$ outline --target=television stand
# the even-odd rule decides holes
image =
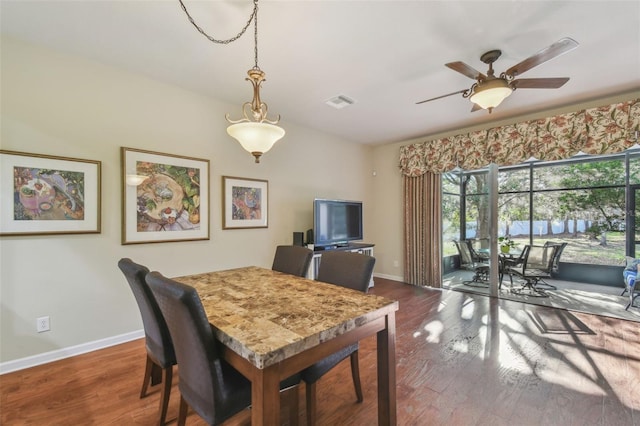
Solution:
[[[371,256],[374,254],[374,244],[366,243],[350,243],[348,244],[343,244],[321,247],[315,247],[312,261],[307,274],[307,278],[316,280],[323,252],[328,251],[347,251],[359,253]],[[373,287],[374,284],[372,275],[369,287]]]

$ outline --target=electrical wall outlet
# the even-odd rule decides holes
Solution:
[[[37,318],[36,323],[36,331],[39,333],[43,332],[50,331],[50,320],[49,316],[43,316],[45,317],[41,317]]]

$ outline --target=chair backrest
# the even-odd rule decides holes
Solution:
[[[309,268],[313,255],[313,251],[307,248],[300,246],[290,246],[280,245],[282,246],[277,246],[272,267],[273,270],[301,277],[305,277]]]
[[[547,241],[546,243],[545,241],[545,246],[556,246],[556,250],[554,256],[552,267],[552,272],[557,273],[559,272],[559,263],[561,255],[568,243],[564,242],[560,243],[556,243]]]
[[[464,242],[453,240],[453,241],[456,246],[460,256],[460,263],[461,267],[473,267],[475,262],[474,263],[473,257],[469,248],[469,245]]]
[[[477,240],[468,239],[461,242],[464,244],[466,244],[469,250],[471,257],[474,262],[484,262],[487,260],[488,256],[484,256],[479,253],[474,246],[474,242]]]
[[[327,251],[322,254],[317,280],[365,292],[368,290],[375,263],[374,257],[354,252],[340,251]]]
[[[526,247],[528,247],[524,262],[523,272],[526,276],[527,271],[535,270],[538,273],[542,272],[543,273],[549,275],[551,274],[554,258],[557,247],[552,245],[542,246],[531,245]]]
[[[217,424],[228,415],[220,412],[221,401],[228,397],[222,372],[218,345],[198,294],[194,288],[167,278],[156,272],[152,272],[147,275],[146,280],[154,294],[165,317],[173,340],[179,367],[179,387],[181,395],[191,408],[195,411],[209,424]]]
[[[160,367],[164,368],[176,364],[176,359],[171,336],[164,317],[152,292],[145,280],[146,275],[149,273],[149,269],[142,265],[138,264],[127,258],[123,258],[118,262],[118,266],[125,276],[134,295],[140,311],[144,328],[147,353]]]

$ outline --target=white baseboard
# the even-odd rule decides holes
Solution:
[[[124,343],[144,337],[144,331],[143,329],[86,343],[39,354],[11,361],[0,363],[0,375],[32,367],[75,356],[105,348],[119,344]]]
[[[378,277],[396,281],[403,282],[404,282],[403,278],[404,277],[385,274],[374,273],[374,277]]]

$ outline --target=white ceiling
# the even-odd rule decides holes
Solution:
[[[282,1],[262,0],[259,4],[259,66],[267,75],[261,94],[272,114],[281,114],[283,128],[290,121],[359,142],[380,145],[494,121],[640,89],[640,1]],[[229,112],[234,119],[240,117],[240,104],[252,98],[251,85],[243,79],[254,64],[253,27],[236,42],[225,45],[211,43],[189,23],[177,0],[81,1],[16,1],[0,0],[1,32],[7,35],[131,71],[202,93],[237,106]],[[471,112],[472,103],[458,95],[419,105],[415,102],[471,87],[474,81],[443,66],[447,62],[462,61],[486,74],[487,66],[478,59],[487,50],[502,49],[502,57],[494,64],[496,75],[565,36],[580,42],[579,48],[528,71],[522,78],[570,77],[570,81],[560,89],[518,89],[489,115],[486,111]],[[184,0],[198,24],[218,40],[236,35],[247,21],[253,6],[251,0],[206,1]],[[356,104],[340,110],[327,106],[324,101],[341,94],[354,99]]]

